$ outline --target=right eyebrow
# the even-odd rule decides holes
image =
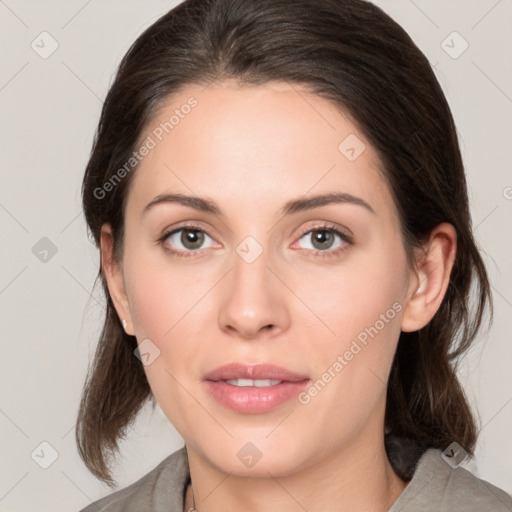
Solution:
[[[207,199],[175,193],[169,193],[167,194],[160,194],[147,204],[142,213],[142,216],[157,205],[161,204],[174,203],[180,204],[197,210],[215,214],[221,216],[222,214],[218,206],[212,201]]]

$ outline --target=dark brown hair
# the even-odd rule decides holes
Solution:
[[[186,0],[157,20],[138,37],[120,63],[115,79],[105,99],[82,187],[84,215],[98,249],[102,224],[110,223],[114,238],[114,258],[122,262],[125,203],[136,166],[107,193],[103,187],[126,164],[155,113],[173,94],[191,84],[206,84],[232,78],[242,85],[260,85],[275,80],[306,86],[310,91],[333,102],[353,119],[377,152],[399,212],[404,243],[408,255],[427,240],[432,229],[441,222],[450,222],[457,231],[458,252],[445,298],[430,324],[415,333],[401,333],[389,378],[385,421],[388,433],[417,441],[421,447],[445,448],[455,440],[472,456],[477,436],[476,424],[456,375],[456,363],[475,338],[488,306],[492,317],[491,295],[486,271],[472,234],[464,169],[451,110],[428,61],[405,31],[380,9],[367,1],[355,0]],[[92,474],[112,486],[110,460],[142,405],[148,400],[156,405],[140,361],[134,354],[136,338],[125,334],[113,305],[100,264],[97,280],[101,278],[107,304],[105,320],[95,356],[85,384],[77,420],[76,439],[80,455]]]

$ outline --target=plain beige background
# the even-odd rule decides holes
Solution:
[[[0,73],[1,155],[0,217],[2,240],[0,284],[1,326],[2,330],[0,426],[1,436],[0,511],[17,512],[75,511],[113,491],[96,480],[86,469],[77,454],[74,437],[74,425],[80,393],[89,360],[95,348],[103,314],[101,287],[92,290],[100,255],[88,239],[80,206],[80,186],[100,110],[117,64],[139,33],[178,2],[101,0],[45,1],[0,0],[0,29],[3,36]],[[476,460],[470,467],[478,475],[512,494],[512,344],[510,340],[512,309],[512,229],[512,61],[511,0],[390,0],[376,2],[406,29],[430,60],[454,113],[467,171],[474,224],[492,280],[496,311],[494,326],[461,364],[460,375],[472,404],[478,408],[481,431]],[[125,440],[115,476],[121,488],[136,480],[182,444],[182,440],[159,410],[152,414],[145,409]],[[39,259],[45,249],[46,261]]]

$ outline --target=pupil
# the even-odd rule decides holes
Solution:
[[[325,239],[327,239],[327,241],[332,243],[332,239],[333,233],[330,232],[326,230],[318,230],[316,236],[314,236],[314,243],[319,242],[320,244],[324,243],[325,245]],[[324,249],[329,247],[330,245],[331,244],[327,243],[325,247],[321,245],[320,249]]]
[[[192,249],[200,247],[202,244],[204,236],[203,233],[199,232],[198,230],[184,229],[182,233],[181,241],[185,247]]]

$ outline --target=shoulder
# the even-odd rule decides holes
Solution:
[[[182,510],[183,503],[184,489],[188,481],[189,475],[188,461],[185,446],[173,453],[163,460],[152,470],[135,482],[130,485],[96,501],[79,511],[82,512],[139,512],[143,511],[152,512]]]
[[[484,480],[479,478],[469,471],[462,467],[453,467],[444,460],[441,451],[430,447],[421,455],[412,478],[389,512],[452,512],[462,511],[467,512],[480,512],[484,510],[491,510],[495,512],[512,512],[512,497],[503,490]]]

